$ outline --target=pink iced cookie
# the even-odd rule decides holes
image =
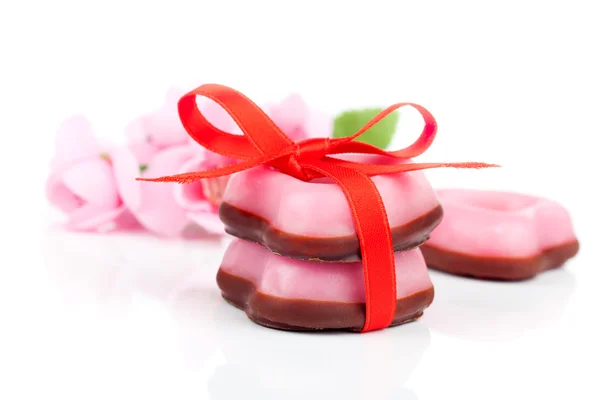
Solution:
[[[252,242],[236,239],[230,245],[225,254],[217,276],[217,282],[225,299],[238,308],[245,310],[250,319],[259,324],[275,328],[291,330],[308,330],[339,329],[360,330],[365,322],[365,292],[362,263],[358,262],[348,263],[323,263],[289,258],[274,254],[264,247]],[[396,314],[392,326],[418,319],[433,300],[433,289],[423,257],[418,249],[395,253],[397,292]]]
[[[579,245],[574,233],[569,214],[560,204],[550,200],[516,193],[472,190],[446,189],[437,191],[437,195],[444,208],[444,218],[438,227],[431,233],[431,237],[421,249],[429,267],[455,274],[491,279],[514,280],[530,278],[542,271],[558,267],[578,253]]]
[[[316,259],[324,261],[356,261],[360,259],[360,248],[349,206],[341,188],[327,179],[304,182],[265,166],[260,166],[237,174],[232,177],[227,187],[220,210],[220,216],[226,227],[227,232],[235,236],[260,243],[276,253],[300,259]],[[421,170],[393,175],[376,176],[372,178],[382,197],[392,231],[394,251],[413,248],[424,242],[433,228],[440,222],[442,211],[434,192]],[[343,158],[368,163],[379,162],[398,163],[401,161],[379,156],[355,156]]]

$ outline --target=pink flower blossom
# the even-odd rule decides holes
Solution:
[[[118,182],[119,190],[125,204],[142,226],[154,233],[166,236],[176,236],[182,233],[189,221],[184,211],[175,201],[173,194],[175,184],[168,183],[158,184],[137,181],[134,179],[142,175],[159,176],[178,173],[182,165],[194,155],[193,149],[186,145],[167,148],[160,151],[150,159],[144,172],[140,173],[140,166],[133,153],[127,148],[121,148],[114,151],[112,160],[115,166],[119,171],[123,171]]]
[[[136,181],[135,177],[144,176],[156,177],[212,168],[218,166],[211,163],[220,158],[209,157],[198,145],[173,146],[160,151],[148,161],[146,169],[141,173],[135,155],[127,148],[116,149],[111,157],[117,171],[121,171],[117,184],[124,203],[143,227],[157,234],[165,236],[180,236],[192,221],[211,234],[224,234],[223,226],[218,217],[218,205],[227,180],[217,179],[208,179],[195,184],[182,185],[174,183],[158,183]]]
[[[109,149],[101,145],[95,137],[90,122],[82,116],[74,116],[63,122],[57,134],[55,144],[55,156],[51,164],[51,172],[46,183],[46,194],[50,203],[68,215],[67,228],[75,230],[91,230],[98,229],[120,216],[125,210],[118,192],[114,170],[109,160]]]
[[[157,154],[160,150],[175,146],[184,145],[188,140],[188,136],[179,119],[177,108],[177,102],[185,92],[174,87],[169,89],[165,96],[165,102],[157,109],[141,116],[132,121],[125,129],[125,134],[128,140],[128,147],[134,154],[140,165],[146,165],[153,156]]]
[[[130,211],[145,228],[157,234],[167,236],[179,236],[192,221],[210,234],[224,234],[224,228],[218,217],[218,207],[228,178],[207,179],[193,184],[183,185],[172,183],[156,183],[135,181],[135,177],[144,176],[154,177],[203,170],[226,165],[236,161],[208,151],[185,136],[184,140],[171,140],[154,126],[144,123],[144,117],[133,122],[128,128],[129,144],[126,148],[116,150],[112,155],[112,160],[116,168],[124,173],[119,175],[118,186],[124,202]],[[211,101],[201,104],[201,110],[209,121],[221,129],[230,131],[234,130],[235,124],[220,106]],[[160,115],[177,114],[176,101],[166,101],[170,106],[161,108]],[[174,133],[179,129],[172,124],[161,123],[162,128]],[[147,121],[157,121],[161,119],[157,115]],[[169,117],[162,121],[172,121]],[[179,97],[171,95],[173,99]]]
[[[188,184],[176,186],[174,193],[176,201],[186,212],[187,217],[202,227],[210,233],[220,234],[224,234],[224,227],[218,216],[218,209],[229,178],[228,176],[224,177],[204,179]],[[204,155],[200,154],[192,158],[182,166],[180,173],[199,171],[211,169],[223,166],[230,161],[222,157],[217,157],[207,152]]]

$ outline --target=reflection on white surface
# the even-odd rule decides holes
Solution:
[[[223,246],[220,240],[212,238],[200,242],[192,240],[161,239],[147,235],[129,235],[125,234],[107,235],[73,233],[56,230],[47,233],[45,239],[45,257],[50,277],[62,289],[69,300],[76,302],[94,300],[104,303],[114,297],[122,297],[136,290],[159,300],[165,300],[182,285],[207,269],[216,273]]]
[[[417,399],[416,394],[403,385],[417,366],[430,341],[429,329],[418,322],[406,325],[402,328],[362,335],[347,333],[304,333],[279,331],[261,327],[251,322],[243,312],[220,300],[214,307],[209,321],[202,320],[212,328],[211,336],[217,338],[217,342],[226,360],[225,364],[217,366],[208,383],[208,387],[211,398],[219,400],[236,398],[243,392],[252,393],[252,397],[270,399],[344,398],[349,399],[390,398]],[[202,291],[183,293],[176,308],[199,309],[206,305],[207,293]],[[196,324],[200,328],[197,337],[206,332],[206,326]],[[187,314],[185,320],[189,323],[191,315]]]
[[[215,277],[224,246],[220,241],[167,240],[137,235],[86,235],[54,231],[46,234],[45,253],[48,271],[52,282],[61,292],[65,305],[108,305],[122,312],[130,309],[129,319],[136,318],[140,303],[153,310],[153,317],[162,323],[167,310],[184,368],[195,369],[209,368],[206,384],[208,394],[214,399],[228,399],[241,397],[271,399],[341,398],[350,399],[385,398],[417,399],[416,393],[404,384],[418,365],[430,342],[429,328],[417,321],[397,328],[362,335],[351,333],[300,333],[272,330],[252,323],[243,312],[226,303],[220,296]],[[158,355],[169,344],[155,343],[152,352]],[[220,358],[223,362],[213,363]]]
[[[49,278],[59,289],[65,304],[70,305],[86,303],[95,303],[99,305],[113,305],[119,308],[129,303],[133,288],[135,283],[132,269],[128,267],[113,238],[90,234],[76,234],[58,231],[51,231],[46,234],[44,244],[44,254]]]
[[[163,318],[169,299],[180,291],[193,287],[197,296],[202,287],[209,296],[193,310],[177,309],[172,310],[175,316],[191,310],[196,318],[189,326],[176,326],[182,341],[179,346],[188,365],[200,367],[215,350],[210,344],[210,337],[202,337],[201,328],[207,326],[206,321],[200,322],[204,314],[220,300],[220,293],[214,281],[224,243],[220,240],[212,238],[200,241],[157,238],[150,235],[113,234],[109,235],[85,234],[55,230],[47,233],[45,239],[45,258],[50,278],[62,294],[65,305],[71,307],[96,305],[111,312],[124,313],[134,307],[131,303],[156,304],[155,318]],[[195,328],[194,334],[187,332]]]
[[[545,272],[530,280],[515,282],[502,282],[471,279],[434,271],[430,272],[435,289],[435,298],[433,304],[426,312],[422,321],[434,330],[450,336],[474,340],[509,340],[517,338],[529,330],[545,326],[559,320],[576,286],[575,276],[565,268]]]
[[[351,333],[300,333],[279,331],[256,325],[241,311],[225,303],[214,280],[227,240],[165,240],[146,235],[113,234],[104,236],[52,231],[45,235],[45,258],[50,286],[33,296],[45,304],[32,303],[32,310],[39,309],[31,324],[45,321],[45,330],[30,329],[32,342],[46,364],[36,364],[54,385],[57,393],[69,390],[74,398],[84,398],[88,386],[102,384],[108,398],[110,387],[119,386],[131,391],[116,398],[243,399],[319,399],[323,398],[366,399],[437,399],[450,392],[452,397],[481,398],[486,388],[495,387],[504,398],[511,394],[511,385],[497,387],[499,375],[508,382],[526,382],[536,394],[550,377],[557,383],[562,376],[580,377],[580,373],[569,366],[581,364],[580,356],[594,343],[579,340],[593,337],[586,300],[591,282],[583,280],[576,285],[575,275],[583,266],[569,271],[569,267],[540,274],[536,279],[515,283],[480,281],[431,271],[436,293],[434,302],[418,322],[363,335]],[[559,362],[551,364],[543,362],[550,349]],[[475,377],[465,386],[459,376]],[[574,335],[568,346],[556,345]],[[458,357],[461,371],[455,372]],[[60,381],[65,375],[77,378]],[[565,394],[570,385],[560,386]],[[571,298],[577,307],[568,307]],[[90,376],[85,367],[97,374]]]

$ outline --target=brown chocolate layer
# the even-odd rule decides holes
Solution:
[[[365,322],[365,303],[348,303],[302,299],[286,299],[264,294],[257,291],[253,282],[227,272],[220,268],[217,275],[217,282],[222,292],[223,297],[231,304],[240,309],[244,310],[251,320],[261,325],[276,329],[302,331],[323,330],[328,330],[332,329],[341,330],[360,331]],[[432,303],[435,289],[431,288],[397,300],[396,305],[396,314],[391,326],[395,326],[418,319],[426,308]]]
[[[274,253],[298,259],[325,261],[352,262],[360,260],[361,255],[358,237],[356,235],[330,238],[318,238],[287,233],[274,228],[264,218],[240,209],[224,202],[220,206],[219,213],[228,233],[239,238],[259,243],[266,247]],[[437,206],[429,212],[402,226],[392,227],[392,239],[394,251],[403,251],[419,246],[427,240],[431,231],[438,225],[441,220],[443,213],[442,206]]]
[[[426,244],[420,247],[428,267],[457,275],[466,276],[483,279],[500,280],[522,280],[531,278],[543,271],[559,267],[576,255],[579,249],[578,240],[569,243],[551,248],[546,250],[538,256],[523,258],[479,257],[449,251]]]

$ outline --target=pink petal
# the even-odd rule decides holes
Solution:
[[[287,134],[290,135],[294,133],[298,127],[302,126],[304,120],[307,114],[308,110],[306,105],[299,95],[293,94],[286,98],[277,105],[271,107],[267,113],[273,120],[279,128]]]
[[[139,165],[145,165],[159,152],[159,148],[150,143],[144,142],[138,143],[133,143],[128,146],[130,150],[133,154]]]
[[[175,86],[173,86],[168,89],[166,94],[165,97],[165,103],[168,104],[174,104],[176,105],[179,101],[187,92],[187,91]]]
[[[173,193],[176,183],[166,183],[140,182],[142,194],[141,206],[133,212],[137,219],[148,229],[161,235],[172,236],[180,234],[188,223],[188,219],[185,211],[176,201]],[[162,151],[155,156],[150,162],[143,176],[150,177],[157,177],[175,174],[179,172],[186,161],[192,157],[193,153],[189,146],[177,146]]]
[[[178,185],[174,187],[174,193],[173,193],[175,201],[185,210],[204,211],[210,210],[212,206],[207,200],[204,194],[204,187],[200,181],[182,185]]]
[[[190,219],[208,232],[212,234],[218,234],[220,235],[225,234],[224,226],[218,215],[216,211],[210,212],[191,212],[187,214]]]
[[[228,181],[228,177],[220,177],[203,179],[186,185],[177,185],[174,190],[174,195],[177,202],[185,209],[189,211],[202,212],[211,212],[219,203]],[[179,173],[184,173],[198,171],[202,171],[223,166],[236,161],[236,160],[225,157],[209,152],[205,152],[206,158],[200,157],[195,157],[191,159],[183,165]]]
[[[210,209],[210,205],[206,200],[202,183],[200,180],[189,184],[176,185],[173,192],[175,201],[184,209],[189,210],[204,210],[208,211]],[[197,156],[184,163],[178,173],[184,173],[204,170],[204,157],[199,157]]]
[[[149,139],[147,134],[144,129],[146,116],[142,116],[135,119],[128,124],[125,129],[125,135],[130,143],[146,143]]]
[[[116,147],[112,141],[106,138],[102,137],[98,138],[98,144],[100,148],[100,155],[106,155],[108,154]]]
[[[328,114],[318,110],[310,110],[304,122],[303,131],[305,136],[303,139],[309,138],[324,137],[331,137],[333,130],[333,118]]]
[[[162,147],[185,144],[188,139],[188,136],[180,120],[178,113],[176,104],[166,104],[158,110],[148,115],[143,122],[144,131],[148,134],[152,143],[157,146]]]
[[[116,226],[117,224],[116,229],[123,231],[135,231],[139,232],[144,230],[143,226],[139,222],[135,217],[130,210],[126,210],[115,219]]]
[[[115,179],[110,164],[104,159],[97,157],[97,158],[84,161],[71,166],[62,173],[62,179],[66,187],[78,196],[90,204],[112,208],[118,206],[119,200]]]
[[[279,105],[280,116],[285,117],[287,121],[291,124],[296,125],[301,125],[308,112],[308,108],[306,104],[299,94],[291,94],[282,101]]]
[[[119,194],[124,204],[132,211],[137,210],[140,206],[142,193],[140,181],[136,181],[136,178],[141,177],[140,166],[133,153],[129,148],[124,147],[114,149],[110,155],[113,167],[114,176]]]
[[[86,204],[69,214],[69,219],[66,228],[73,230],[87,230],[98,229],[116,219],[127,209],[123,206],[115,208],[111,208],[103,205]]]
[[[209,153],[207,150],[196,142],[192,140],[192,142],[185,145],[189,150],[191,155],[192,155],[186,164],[192,161],[192,159],[197,161],[200,162],[204,162],[206,158]],[[182,168],[184,167],[182,164]]]
[[[102,150],[97,140],[94,135],[92,126],[89,120],[83,116],[79,115],[68,118],[62,123],[57,132],[55,142],[55,155],[51,165],[55,169],[60,168],[83,159],[100,155]]]
[[[70,190],[64,184],[60,173],[55,173],[50,175],[46,183],[46,195],[49,202],[54,206],[67,213],[72,212],[82,205],[83,200],[77,196]]]
[[[148,117],[144,116],[138,118],[130,123],[125,130],[125,134],[127,137],[129,142],[128,146],[133,153],[139,164],[143,165],[147,164],[152,157],[161,149],[156,145],[152,143],[149,134],[146,132],[144,126],[149,123],[145,121]]]

